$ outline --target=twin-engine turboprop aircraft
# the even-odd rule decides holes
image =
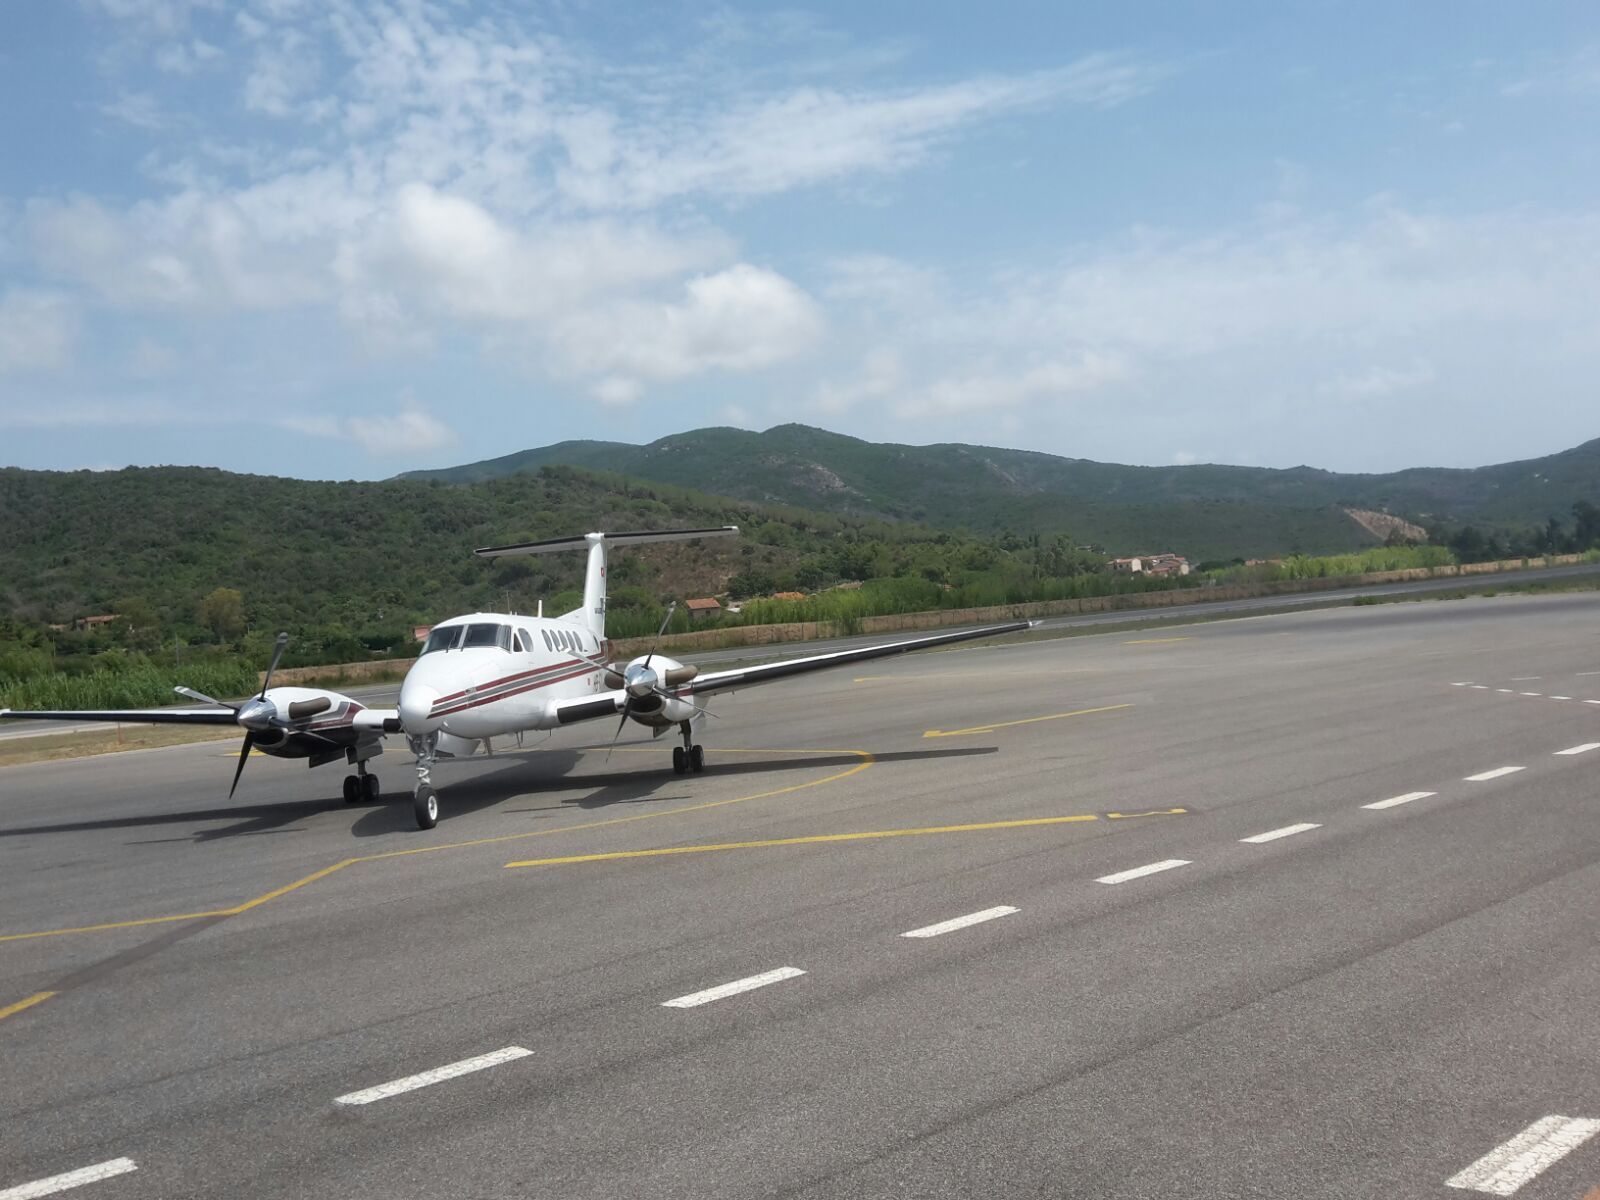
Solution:
[[[211,706],[201,710],[0,711],[3,718],[239,725],[246,733],[234,779],[235,788],[251,748],[280,757],[307,757],[312,767],[343,758],[358,770],[345,780],[345,800],[378,799],[377,779],[366,771],[366,762],[382,751],[381,734],[404,732],[417,764],[412,806],[419,829],[435,827],[440,808],[431,773],[440,760],[466,757],[493,745],[490,739],[556,729],[590,720],[620,717],[612,743],[631,719],[659,735],[677,727],[682,737],[671,758],[679,774],[704,770],[704,749],[693,739],[704,697],[832,667],[932,647],[1025,630],[1033,623],[1022,621],[867,646],[764,665],[709,673],[652,651],[623,665],[610,664],[605,633],[607,547],[736,535],[737,526],[651,532],[601,533],[478,549],[482,558],[588,549],[583,606],[556,618],[476,612],[434,625],[419,657],[402,682],[398,710],[367,709],[350,697],[324,690],[267,686],[288,638],[281,634],[260,695],[239,704],[224,703],[180,687],[177,692]]]
[[[1017,622],[852,649],[759,666],[709,673],[652,651],[620,667],[605,661],[606,564],[608,547],[737,535],[737,526],[651,532],[601,533],[477,549],[480,557],[540,554],[588,548],[583,606],[554,619],[476,613],[437,624],[401,688],[398,714],[416,758],[415,816],[420,829],[436,825],[439,808],[430,773],[440,758],[466,756],[493,737],[559,728],[585,721],[620,716],[613,742],[630,720],[650,728],[657,736],[676,726],[683,742],[672,751],[676,772],[704,770],[704,750],[694,739],[695,722],[707,711],[696,702],[706,696],[828,668],[929,647],[1026,630],[1032,622]]]

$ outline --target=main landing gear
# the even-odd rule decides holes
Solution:
[[[704,769],[704,754],[702,745],[692,743],[692,733],[689,721],[685,721],[680,724],[684,745],[673,748],[673,765],[675,773],[681,775],[687,772],[701,773]]]
[[[369,803],[377,803],[381,798],[381,788],[378,778],[368,772],[365,761],[356,762],[357,774],[346,776],[343,782],[343,799],[346,804]]]

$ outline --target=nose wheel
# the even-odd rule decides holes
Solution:
[[[430,785],[424,784],[419,786],[414,795],[414,814],[418,828],[423,830],[435,828],[438,820],[439,808],[437,796]]]

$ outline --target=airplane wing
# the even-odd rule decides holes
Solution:
[[[71,722],[96,722],[211,725],[234,725],[237,717],[232,710],[216,708],[198,709],[160,708],[154,709],[100,710],[24,710],[0,709],[0,719],[26,719]]]
[[[807,673],[932,647],[1025,631],[1037,623],[1030,620],[1010,623],[850,649],[763,665],[698,675],[692,682],[674,690],[681,697],[697,697],[775,681]],[[620,689],[598,695],[559,702],[555,708],[561,725],[616,715],[621,709],[627,694]]]

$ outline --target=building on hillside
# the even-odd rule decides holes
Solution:
[[[722,606],[716,598],[696,598],[685,600],[685,606],[693,622],[700,622],[713,619],[721,614]]]
[[[1185,576],[1190,573],[1191,567],[1186,557],[1173,553],[1158,553],[1111,560],[1112,571],[1133,574],[1142,574],[1154,577],[1177,575]]]
[[[774,593],[771,599],[785,601],[801,601],[807,598],[804,593],[796,591]]]

